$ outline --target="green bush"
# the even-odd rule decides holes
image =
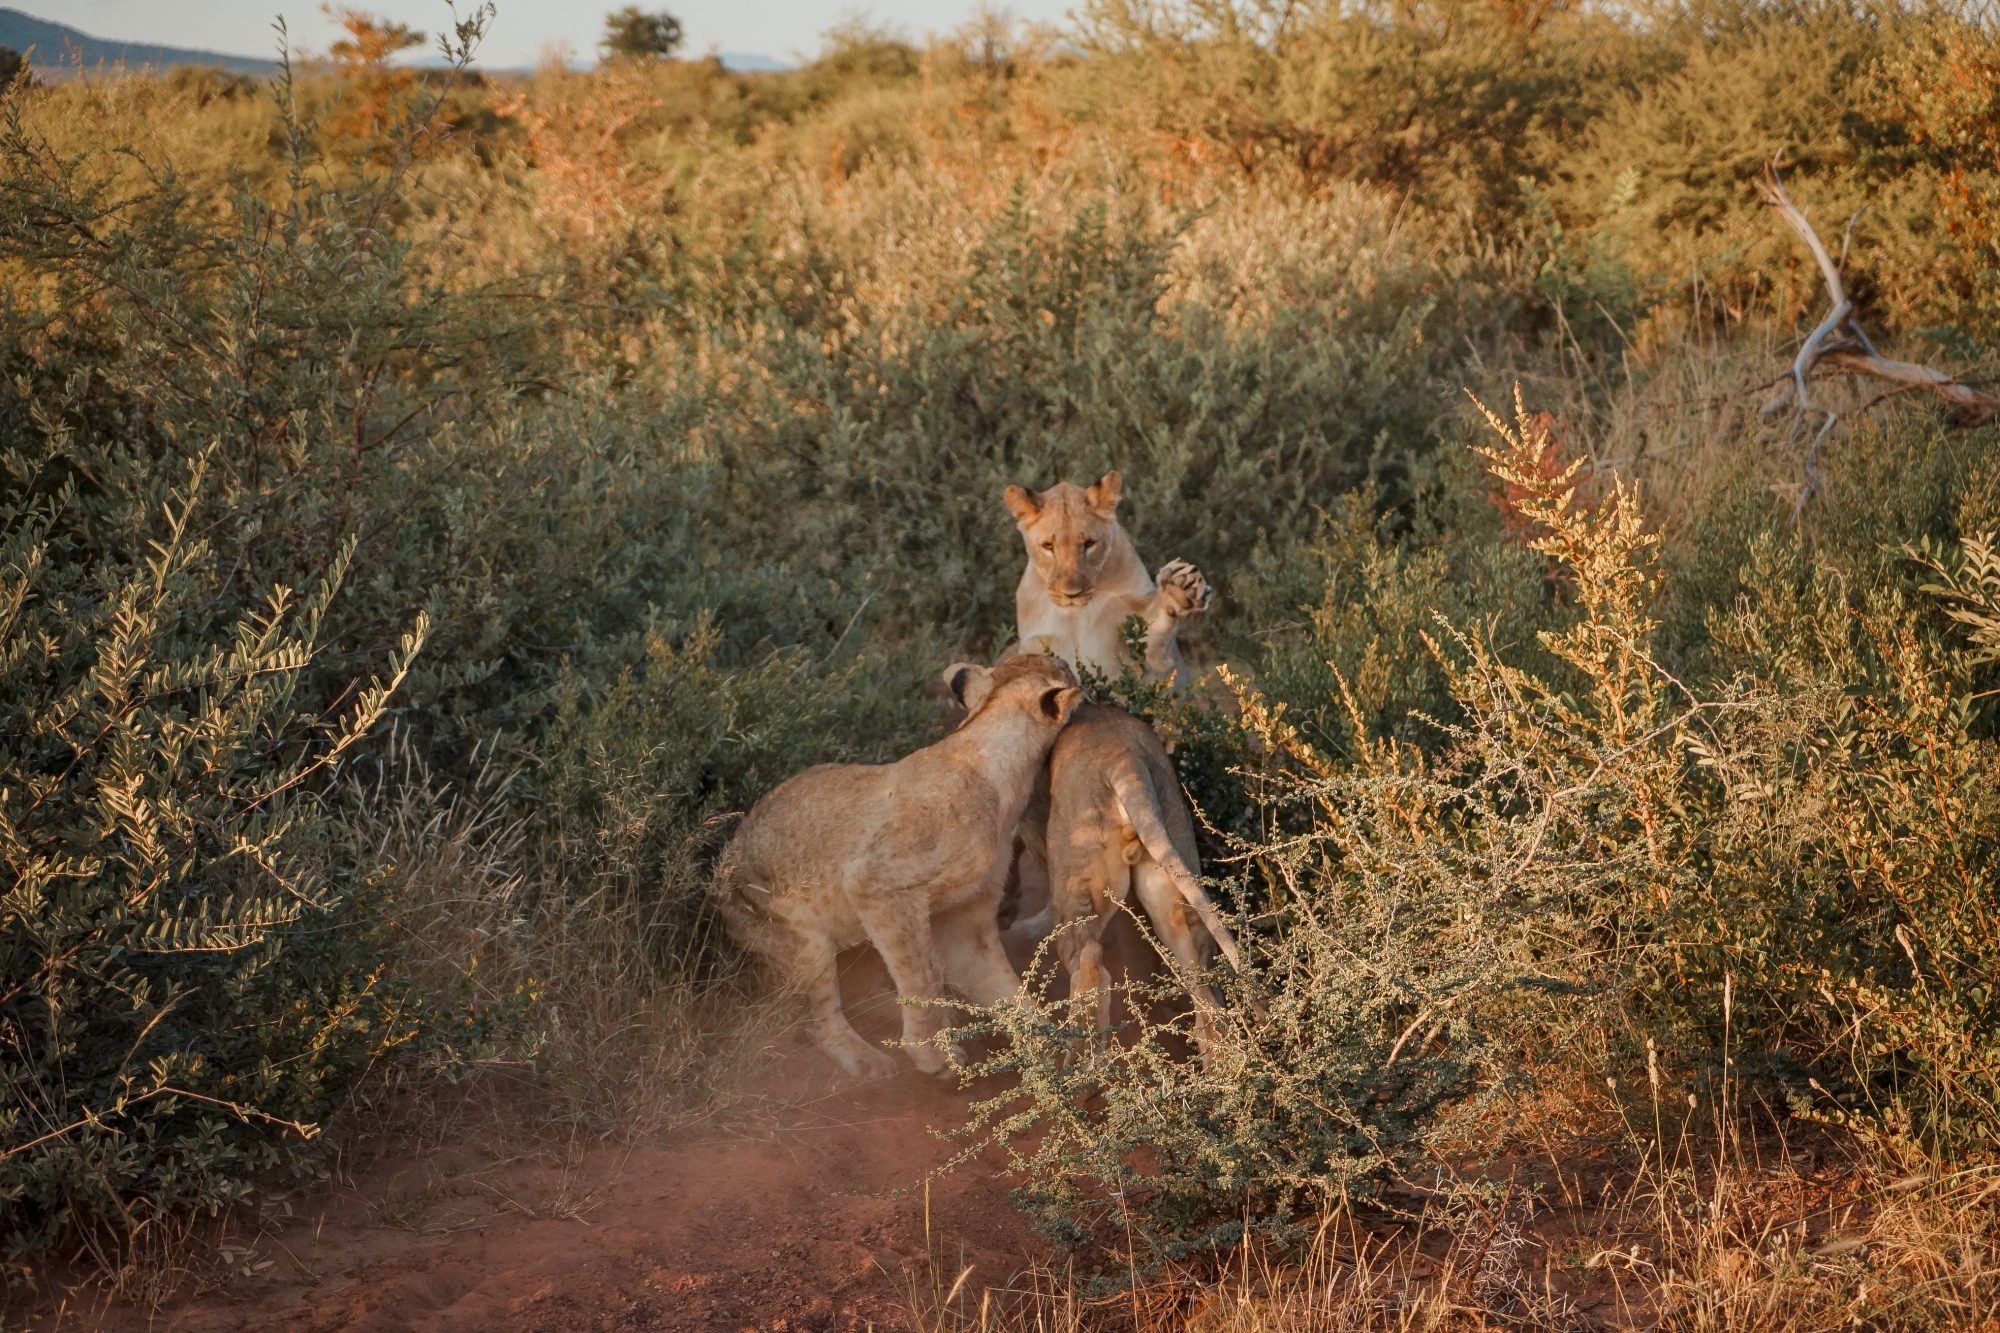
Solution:
[[[1248,171],[1291,168],[1311,179],[1347,179],[1387,186],[1439,210],[1490,225],[1516,212],[1521,177],[1538,175],[1553,150],[1595,119],[1644,64],[1633,33],[1614,19],[1588,10],[1536,4],[1502,5],[1433,0],[1412,4],[1277,3],[1273,0],[1142,5],[1123,0],[1096,0],[1081,12],[1090,51],[1111,62],[1114,78],[1094,66],[1077,78],[1096,87],[1084,97],[1126,106],[1112,115],[1145,118],[1157,129],[1213,141]]]
[[[1266,813],[1264,835],[1238,839],[1229,863],[1250,968],[1214,978],[1230,998],[1225,1035],[1193,1061],[1177,982],[1127,984],[1137,1017],[1118,1041],[1075,1055],[1096,1010],[993,1008],[972,1030],[1008,1038],[978,1072],[1013,1072],[1020,1083],[976,1107],[975,1134],[1008,1150],[1021,1202],[1055,1240],[1110,1250],[1146,1267],[1232,1246],[1252,1232],[1290,1235],[1298,1220],[1343,1205],[1430,1152],[1459,1110],[1544,1075],[1624,1066],[1645,1036],[1680,1043],[1683,1073],[1726,1053],[1731,1075],[1775,1080],[1802,1113],[1866,1129],[1922,1154],[1982,1159],[2000,1143],[2000,1007],[1991,982],[2000,969],[1991,891],[2000,866],[2000,751],[1981,725],[1968,685],[2000,614],[2000,576],[1983,541],[1925,558],[1975,650],[1939,633],[1895,590],[1857,594],[1832,570],[1800,572],[1791,538],[1757,539],[1743,598],[1714,622],[1722,674],[1688,683],[1658,663],[1659,544],[1627,488],[1580,497],[1580,460],[1552,467],[1548,421],[1519,412],[1486,456],[1524,525],[1518,540],[1546,562],[1556,605],[1526,612],[1538,653],[1496,642],[1497,618],[1457,629],[1440,617],[1420,639],[1451,709],[1421,721],[1429,737],[1403,739],[1330,667],[1346,721],[1339,755],[1323,753],[1259,694],[1240,690],[1239,767]],[[1361,582],[1346,612],[1401,617],[1408,591],[1397,578]],[[1394,571],[1400,549],[1383,543],[1374,561]]]
[[[1992,269],[1991,40],[1978,18],[1949,6],[1679,3],[1660,6],[1644,39],[1650,54],[1643,76],[1617,88],[1569,144],[1548,154],[1536,174],[1536,198],[1559,219],[1572,268],[1586,256],[1602,276],[1615,272],[1632,308],[1611,307],[1628,335],[1647,306],[1685,317],[1682,294],[1717,321],[1738,321],[1766,311],[1786,320],[1817,319],[1827,298],[1811,263],[1763,205],[1757,181],[1766,164],[1781,154],[1793,193],[1827,239],[1838,235],[1851,290],[1871,325],[1921,333],[1962,356],[1991,341],[1993,323],[1980,275]],[[1589,320],[1591,305],[1576,301],[1569,313]],[[1601,346],[1625,342],[1607,327]]]
[[[1255,671],[1259,691],[1290,706],[1287,719],[1310,745],[1329,755],[1351,757],[1385,736],[1424,746],[1439,741],[1438,723],[1460,720],[1448,670],[1426,644],[1443,623],[1479,626],[1480,635],[1521,655],[1533,652],[1533,631],[1557,614],[1553,587],[1539,561],[1504,537],[1502,504],[1471,479],[1457,476],[1411,502],[1416,515],[1404,524],[1382,510],[1372,490],[1353,491],[1321,514],[1318,528],[1305,538],[1260,554],[1241,583],[1246,612],[1259,624],[1280,627],[1267,633]]]
[[[113,1257],[155,1224],[190,1210],[212,1212],[243,1195],[266,1167],[297,1162],[304,1147],[371,1062],[425,1030],[424,1017],[395,981],[394,950],[373,884],[332,857],[336,818],[325,797],[343,759],[380,717],[424,636],[421,618],[395,651],[388,677],[325,693],[309,686],[307,668],[326,654],[325,623],[351,551],[335,551],[318,586],[303,596],[279,585],[241,615],[212,610],[227,571],[219,552],[191,531],[210,462],[204,455],[158,509],[137,522],[71,483],[38,493],[35,475],[10,455],[7,479],[21,497],[0,516],[0,862],[10,888],[0,900],[0,1220],[7,1259],[22,1260],[55,1238],[79,1238]]]
[[[1700,1017],[1713,1024],[1717,982],[1727,977],[1733,996],[1732,1034],[1740,1051],[1780,1078],[1798,1109],[1893,1137],[1921,1151],[1948,1157],[1986,1157],[2000,1147],[1999,1004],[1991,980],[2000,973],[2000,930],[1991,889],[2000,881],[2000,752],[1981,719],[1971,678],[1979,657],[1945,636],[1922,632],[1915,607],[1893,588],[1853,592],[1837,572],[1822,566],[1803,570],[1784,542],[1767,540],[1756,549],[1745,596],[1715,623],[1716,637],[1744,668],[1712,730],[1684,743],[1715,787],[1692,834],[1702,871],[1675,907],[1690,958],[1709,986]],[[1963,566],[1938,551],[1929,558],[1975,633],[1990,636],[1996,609],[1994,572],[1983,543],[1972,540]]]
[[[1415,263],[1399,264],[1383,293],[1365,290],[1375,275],[1347,274],[1334,286],[1355,308],[1338,324],[1324,308],[1296,311],[1276,325],[1230,328],[1230,311],[1196,298],[1170,302],[1173,251],[1187,224],[1163,220],[1121,198],[1043,213],[1020,188],[966,254],[947,306],[926,299],[884,309],[768,313],[769,336],[736,351],[753,370],[717,409],[716,531],[754,560],[787,560],[800,585],[827,599],[873,598],[874,631],[912,639],[946,626],[964,643],[997,650],[1011,620],[1011,577],[991,573],[1019,550],[998,496],[1009,482],[1041,486],[1121,467],[1139,479],[1123,519],[1155,565],[1176,554],[1215,568],[1242,563],[1262,542],[1310,527],[1314,498],[1333,495],[1374,473],[1398,489],[1423,472],[1443,394],[1433,378],[1444,355],[1427,334],[1445,317],[1424,287],[1443,284]],[[848,322],[838,339],[817,331],[828,317]]]
[[[1350,760],[1330,761],[1258,695],[1241,692],[1243,749],[1285,759],[1263,784],[1262,801],[1282,807],[1279,836],[1239,842],[1234,857],[1273,887],[1239,931],[1250,961],[1245,975],[1217,977],[1234,1002],[1223,1037],[1187,1061],[1185,1018],[1156,1019],[1164,987],[1131,987],[1140,1017],[1127,1037],[1072,1060],[1072,1047],[1094,1022],[1094,1004],[1083,1003],[1080,1021],[1007,1006],[984,1012],[984,1025],[1010,1041],[983,1069],[1018,1071],[1020,1086],[977,1107],[977,1130],[1005,1144],[1024,1182],[1017,1196],[1054,1239],[1126,1249],[1144,1266],[1231,1246],[1256,1231],[1286,1236],[1298,1221],[1348,1203],[1434,1147],[1442,1119],[1581,1042],[1623,992],[1620,969],[1675,876],[1655,829],[1671,802],[1672,748],[1652,743],[1671,706],[1640,652],[1652,586],[1650,546],[1629,495],[1616,491],[1595,511],[1576,504],[1568,472],[1546,472],[1547,441],[1523,421],[1492,457],[1496,474],[1525,492],[1524,513],[1544,529],[1533,545],[1573,577],[1579,614],[1567,629],[1543,637],[1555,671],[1548,680],[1504,663],[1488,641],[1440,630],[1428,644],[1466,721],[1446,728],[1447,753],[1435,760],[1411,743],[1373,737],[1350,691]],[[1559,1011],[1537,1009],[1545,994],[1570,997]]]
[[[652,901],[670,939],[699,934],[701,872],[727,838],[729,815],[744,811],[783,779],[815,762],[897,757],[872,753],[925,730],[916,682],[901,678],[893,665],[870,680],[867,661],[832,669],[797,650],[772,654],[756,665],[726,670],[718,661],[722,636],[705,618],[670,640],[663,626],[645,635],[643,663],[601,681],[572,668],[558,679],[546,733],[535,742],[535,786],[541,801],[533,819],[548,860],[561,867],[572,893],[638,894]],[[864,707],[862,700],[874,693],[909,701],[900,708]]]

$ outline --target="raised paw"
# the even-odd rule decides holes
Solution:
[[[1176,559],[1161,567],[1155,579],[1161,595],[1174,615],[1179,616],[1207,610],[1212,596],[1212,589],[1199,570],[1185,560]]]

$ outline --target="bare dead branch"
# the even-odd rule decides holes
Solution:
[[[1804,340],[1787,372],[1778,378],[1779,390],[1760,410],[1767,419],[1791,404],[1801,425],[1811,415],[1822,418],[1803,459],[1804,485],[1795,508],[1795,520],[1819,488],[1819,449],[1841,419],[1836,411],[1812,399],[1808,385],[1815,371],[1823,369],[1876,378],[1897,386],[1897,391],[1924,390],[1948,402],[1959,425],[1976,425],[2000,415],[2000,399],[1931,367],[1883,357],[1855,319],[1854,304],[1845,292],[1841,271],[1810,222],[1788,196],[1778,174],[1778,158],[1766,164],[1763,187],[1764,198],[1804,242],[1818,267],[1829,296],[1831,309]],[[1857,213],[1843,234],[1842,259],[1846,257]]]
[[[1765,201],[1780,211],[1781,216],[1804,241],[1819,268],[1833,304],[1837,306],[1848,303],[1841,274],[1814,228],[1788,197],[1777,171],[1778,158],[1774,158],[1765,168]]]
[[[1978,424],[2000,413],[2000,399],[1981,391],[1929,366],[1886,358],[1864,346],[1856,349],[1832,348],[1826,350],[1823,359],[1826,364],[1856,374],[1864,374],[1891,382],[1899,387],[1928,390],[1952,405],[1962,416],[1965,424]]]

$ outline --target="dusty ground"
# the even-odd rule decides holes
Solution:
[[[41,1310],[10,1312],[36,1329],[147,1329],[231,1333],[253,1330],[655,1330],[671,1333],[833,1333],[938,1328],[939,1295],[970,1269],[957,1307],[975,1311],[989,1289],[1003,1306],[1044,1252],[1007,1200],[1008,1185],[992,1155],[924,1183],[961,1145],[937,1133],[963,1124],[969,1093],[912,1071],[871,1084],[848,1081],[797,1037],[756,1075],[748,1115],[653,1143],[499,1148],[502,1135],[440,1131],[441,1152],[395,1150],[289,1202],[290,1219],[246,1220],[204,1247],[223,1271],[205,1273],[198,1292],[151,1311],[133,1304],[107,1307],[86,1288]],[[1503,1157],[1472,1170],[1539,1198],[1500,1255],[1489,1238],[1467,1253],[1465,1239],[1372,1215],[1356,1218],[1340,1270],[1366,1252],[1389,1281],[1370,1303],[1416,1301],[1470,1261],[1481,1283],[1503,1276],[1556,1323],[1592,1330],[1651,1328],[1657,1318],[1645,1289],[1590,1256],[1656,1239],[1628,1222],[1629,1163],[1607,1150],[1550,1163]],[[1753,1173],[1774,1196],[1757,1213],[1814,1220],[1812,1240],[1825,1234],[1835,1170],[1795,1143]],[[892,1037],[898,1020],[892,989],[877,959],[865,950],[845,961],[849,1013],[870,1037]],[[1116,948],[1126,966],[1142,962],[1134,939]],[[1405,1214],[1423,1211],[1420,1191],[1401,1201]]]
[[[901,1326],[911,1290],[930,1281],[921,1175],[948,1152],[928,1131],[953,1119],[957,1095],[914,1076],[829,1096],[764,1138],[696,1139],[669,1145],[587,1153],[575,1164],[483,1161],[473,1150],[376,1174],[334,1197],[319,1220],[254,1247],[277,1263],[215,1295],[163,1311],[153,1327],[191,1330],[550,1329],[827,1331]],[[957,1173],[930,1191],[932,1233],[963,1247],[981,1282],[1002,1283],[1024,1260],[1027,1239],[990,1174]],[[386,1211],[402,1194],[419,1196]]]
[[[956,1171],[925,1187],[925,1175],[960,1148],[935,1131],[962,1124],[969,1094],[913,1071],[870,1084],[843,1080],[815,1050],[798,1040],[763,1075],[749,1122],[644,1144],[508,1156],[475,1142],[427,1156],[391,1155],[343,1182],[296,1197],[289,1224],[251,1229],[223,1243],[230,1275],[218,1288],[150,1312],[127,1305],[106,1310],[84,1294],[37,1313],[42,1328],[183,1330],[202,1333],[244,1330],[656,1330],[665,1333],[843,1333],[906,1328],[970,1265],[969,1290],[1005,1286],[1038,1252],[993,1162]],[[866,1035],[891,1037],[897,1022],[892,987],[866,952],[850,960],[844,979],[850,1011]]]

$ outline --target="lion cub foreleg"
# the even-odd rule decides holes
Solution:
[[[1103,597],[1097,616],[1098,627],[1091,638],[1108,661],[1126,660],[1124,626],[1134,616],[1143,623],[1144,633],[1137,650],[1145,677],[1153,682],[1174,678],[1176,688],[1185,689],[1191,682],[1178,637],[1184,618],[1207,610],[1213,592],[1198,570],[1184,561],[1175,560],[1160,569],[1157,583],[1150,591],[1134,591]]]
[[[938,914],[932,922],[946,983],[976,1005],[993,1006],[1019,998],[1019,978],[1005,952],[991,897],[982,896]]]
[[[1175,676],[1176,687],[1184,689],[1190,685],[1186,663],[1179,645],[1178,632],[1184,617],[1205,612],[1212,598],[1212,590],[1197,568],[1183,560],[1175,559],[1157,571],[1155,591],[1139,611],[1146,623],[1145,665],[1148,676],[1154,680]]]

